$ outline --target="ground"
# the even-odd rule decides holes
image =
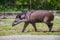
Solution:
[[[14,19],[0,19],[0,36],[9,35],[17,34],[22,35],[27,35],[25,34],[34,35],[60,35],[60,15],[57,16],[55,15],[54,21],[52,21],[54,24],[52,30],[52,32],[48,32],[48,28],[46,24],[42,23],[36,23],[36,24],[38,31],[39,32],[34,32],[34,29],[32,25],[30,23],[28,26],[25,31],[26,32],[21,33],[23,32],[21,32],[24,24],[23,22],[13,27],[12,26],[12,21],[13,23]]]
[[[60,36],[58,35],[12,35],[8,36],[0,36],[0,40],[60,40]]]

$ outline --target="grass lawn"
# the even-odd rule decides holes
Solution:
[[[38,31],[39,32],[34,32],[34,29],[32,25],[30,23],[28,26],[25,31],[26,32],[21,33],[23,32],[21,32],[24,24],[23,22],[13,27],[11,25],[14,20],[15,19],[0,19],[0,36],[9,35],[15,35],[13,34],[22,35],[29,35],[27,34],[32,35],[60,35],[60,19],[59,18],[55,18],[54,21],[52,21],[54,24],[52,30],[54,32],[48,32],[48,28],[46,24],[42,23],[36,23],[36,24]]]

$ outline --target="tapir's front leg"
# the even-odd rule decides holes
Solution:
[[[22,32],[24,32],[25,28],[27,27],[29,23],[27,22],[25,22]]]
[[[36,24],[35,23],[31,23],[33,26],[35,30],[36,33],[37,31]]]

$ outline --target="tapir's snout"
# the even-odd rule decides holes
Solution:
[[[22,21],[16,21],[15,23],[15,20],[12,24],[12,26],[15,26],[21,22]]]
[[[17,24],[12,23],[12,27],[16,25]]]
[[[20,19],[16,18],[18,19],[14,19],[16,20],[12,23],[12,26],[14,26],[20,23]]]

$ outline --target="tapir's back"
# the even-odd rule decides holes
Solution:
[[[45,17],[51,18],[48,20],[52,20],[53,18],[53,14],[51,12],[44,10],[36,10],[38,11],[34,11],[30,16],[30,20],[38,20],[42,21],[44,18]]]

